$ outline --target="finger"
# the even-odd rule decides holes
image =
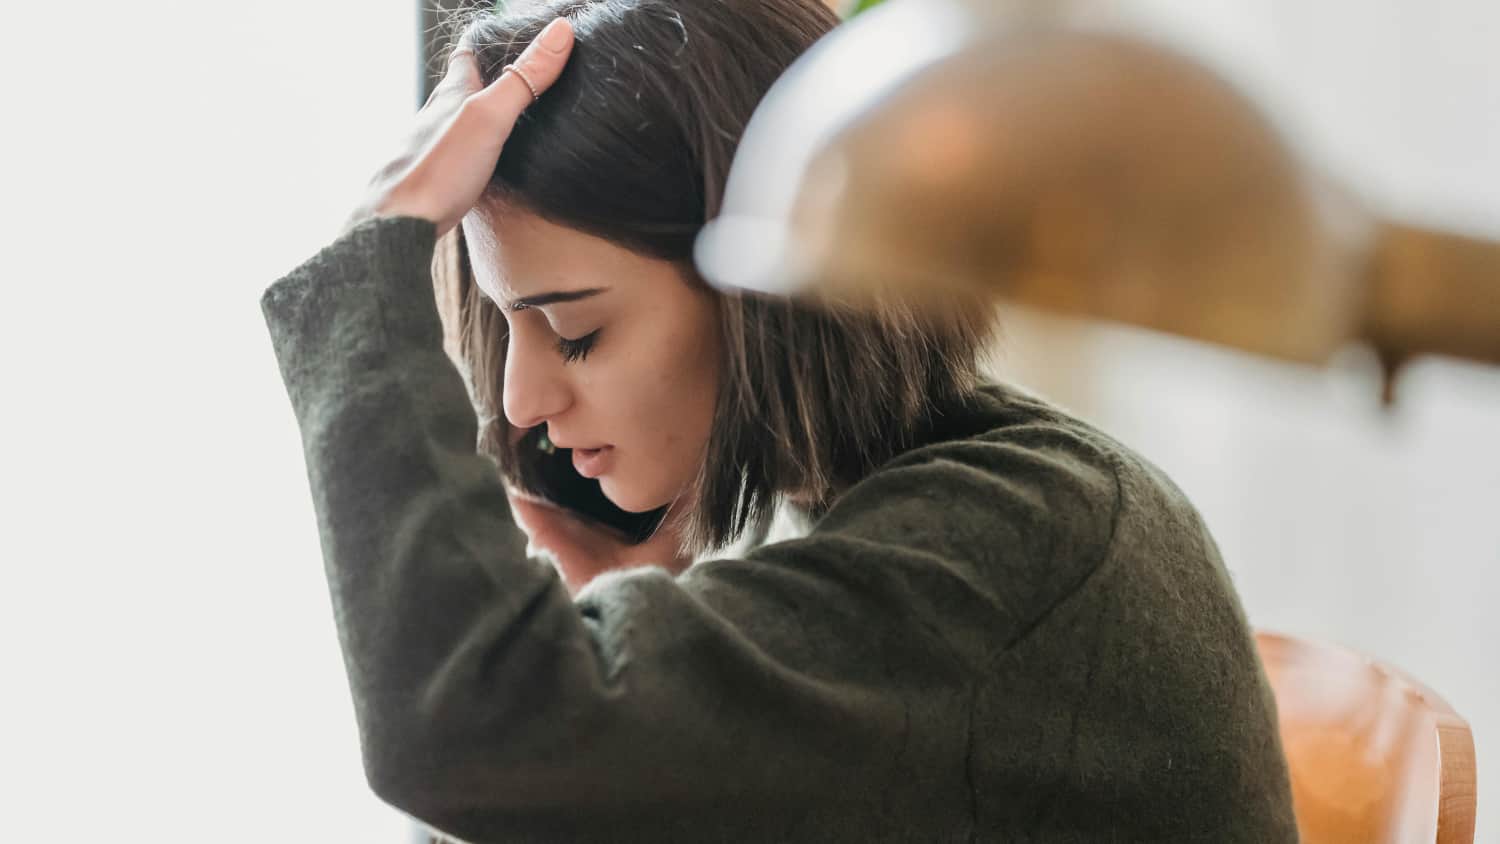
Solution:
[[[569,19],[559,17],[547,25],[533,42],[526,47],[513,64],[526,76],[524,80],[515,73],[505,72],[487,88],[477,96],[492,100],[496,109],[513,122],[534,100],[532,86],[538,97],[556,81],[565,66],[574,42],[574,34]]]
[[[483,87],[473,47],[462,42],[449,57],[447,69],[443,82],[456,86],[466,94],[476,91]]]
[[[456,94],[460,99],[479,89],[482,85],[472,47],[459,46],[449,56],[444,74],[432,88],[423,106],[424,109],[432,105],[434,101],[441,97],[449,97]]]

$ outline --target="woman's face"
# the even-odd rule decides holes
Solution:
[[[717,394],[721,350],[714,294],[665,260],[644,257],[606,240],[552,223],[513,206],[485,202],[462,220],[476,283],[499,307],[510,325],[502,406],[509,423],[523,429],[545,424],[550,441],[573,450],[575,464],[585,475],[599,478],[603,493],[624,511],[643,512],[672,502],[698,474],[708,441]]]

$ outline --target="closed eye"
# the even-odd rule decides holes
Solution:
[[[593,346],[601,329],[596,330],[582,337],[575,339],[559,337],[557,345],[559,352],[563,355],[565,362],[569,363],[586,358]]]

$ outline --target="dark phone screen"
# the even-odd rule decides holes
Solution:
[[[631,544],[638,544],[651,536],[664,517],[668,508],[664,506],[647,512],[633,513],[619,508],[604,495],[597,479],[584,478],[572,467],[572,449],[552,448],[549,453],[541,448],[544,428],[536,428],[527,432],[520,441],[518,451],[522,467],[522,482],[529,492],[597,524],[610,528]]]

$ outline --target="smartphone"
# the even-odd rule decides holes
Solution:
[[[546,427],[540,426],[525,432],[518,444],[519,479],[525,491],[550,503],[568,510],[593,525],[607,529],[628,544],[640,544],[652,535],[666,515],[667,506],[640,513],[623,510],[608,499],[601,490],[598,480],[584,477],[573,467],[571,449],[553,447],[546,450],[541,448]]]

